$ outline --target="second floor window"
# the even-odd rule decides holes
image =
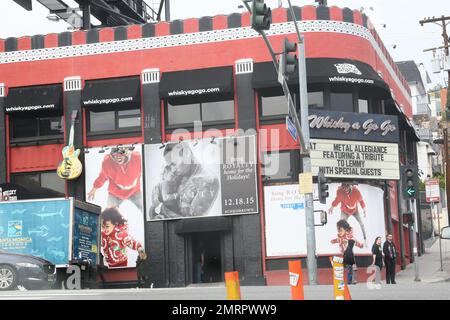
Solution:
[[[234,123],[235,115],[234,100],[226,100],[222,101],[201,102],[186,104],[172,104],[169,100],[167,103],[166,111],[167,116],[166,125],[170,128],[186,126],[190,127],[194,125],[194,121],[201,121],[206,124],[221,123]]]
[[[39,140],[55,138],[63,138],[64,129],[63,124],[63,116],[43,117],[25,117],[11,116],[10,119],[10,136],[12,141],[25,140]]]
[[[138,108],[135,109],[121,110],[106,111],[98,112],[90,110],[87,117],[88,121],[88,130],[89,134],[104,134],[120,132],[141,132],[141,110]]]

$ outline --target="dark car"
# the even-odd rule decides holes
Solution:
[[[56,269],[54,264],[48,261],[31,255],[17,254],[0,250],[0,291],[16,289],[18,285],[21,285],[28,289],[38,289],[49,288],[56,282]]]

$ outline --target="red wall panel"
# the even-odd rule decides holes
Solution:
[[[113,28],[101,28],[99,32],[99,41],[102,42],[107,42],[114,41],[114,32]]]
[[[199,23],[198,19],[188,19],[184,21],[184,33],[194,33],[199,31]]]
[[[57,47],[58,45],[58,35],[56,34],[46,34],[44,38],[44,47],[47,48]]]
[[[260,146],[261,152],[281,150],[299,149],[298,143],[294,140],[286,129],[286,125],[284,124],[264,125],[260,126],[259,134]]]
[[[142,29],[141,25],[132,25],[127,28],[127,35],[128,39],[138,39],[142,37]]]
[[[302,6],[301,12],[302,20],[317,20],[316,7],[312,6],[304,6],[303,8]]]
[[[18,39],[17,40],[17,50],[31,50],[31,38],[29,37],[22,37]]]
[[[343,13],[341,8],[334,6],[330,8],[330,20],[341,21],[343,21]]]
[[[63,145],[58,144],[58,145],[31,146],[23,147],[17,147],[11,148],[11,160],[10,167],[11,173],[38,171],[55,170],[62,159],[62,151]]]
[[[226,29],[227,29],[228,25],[227,19],[228,17],[224,15],[221,15],[213,17],[213,30]]]
[[[79,45],[86,44],[86,32],[82,31],[77,31],[72,33],[72,44],[75,45]]]
[[[169,23],[165,22],[161,22],[161,23],[156,24],[155,29],[155,36],[165,36],[170,35],[170,27]]]

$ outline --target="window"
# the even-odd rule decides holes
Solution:
[[[351,93],[346,93],[330,92],[330,98],[331,110],[335,111],[348,112],[353,112],[353,94]]]
[[[288,104],[285,96],[283,95],[281,96],[272,96],[268,97],[262,96],[261,99],[261,116],[264,117],[282,116],[284,117],[289,114],[288,108]],[[295,100],[294,96],[293,99]]]
[[[309,108],[324,108],[324,95],[323,91],[318,91],[316,92],[308,92],[308,102]]]
[[[294,175],[293,171],[291,164],[291,153],[289,150],[284,152],[276,152],[264,153],[262,159],[262,173],[264,180],[268,182],[288,180],[292,180]]]
[[[62,138],[64,130],[63,127],[63,116],[45,117],[17,117],[11,116],[11,127],[10,132],[12,140],[16,140],[34,138],[33,140],[37,140],[49,138]]]
[[[167,126],[193,125],[194,121],[202,121],[203,123],[226,122],[234,122],[235,116],[234,100],[226,100],[222,101],[201,102],[189,104],[173,104],[169,102],[167,104]]]
[[[12,175],[12,182],[26,187],[41,187],[46,188],[65,194],[65,181],[58,177],[56,171],[41,172],[37,172],[22,174],[16,174]]]
[[[94,134],[102,134],[120,132],[141,132],[141,111],[138,107],[137,109],[118,110],[97,112],[92,110],[88,110],[88,123],[89,127],[88,129],[89,133]]]
[[[368,113],[369,111],[369,104],[368,100],[362,99],[358,99],[358,112],[361,113]]]

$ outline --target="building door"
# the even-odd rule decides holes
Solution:
[[[193,279],[193,283],[207,283],[222,282],[223,280],[222,260],[221,247],[221,234],[217,232],[201,232],[192,234],[192,243]]]

